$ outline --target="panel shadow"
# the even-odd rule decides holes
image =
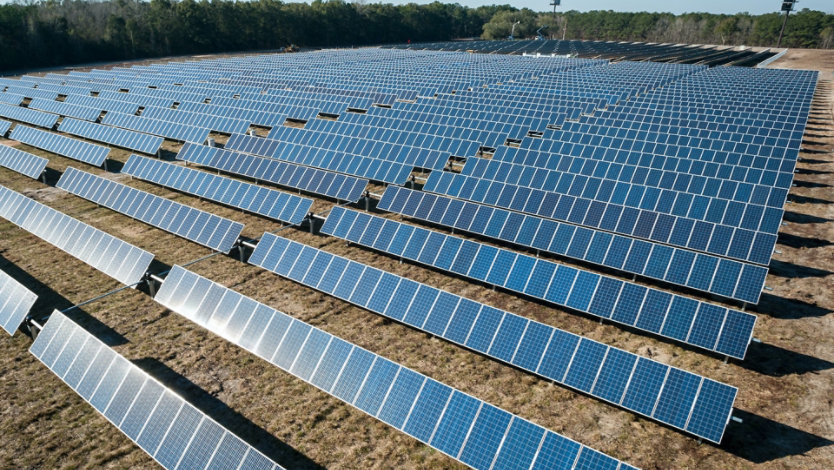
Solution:
[[[324,468],[257,425],[250,420],[233,409],[163,363],[153,358],[143,358],[131,361],[166,386],[180,395],[187,401],[275,462],[286,468],[324,470]]]
[[[744,361],[737,362],[740,366],[748,370],[769,376],[775,377],[818,372],[834,368],[834,363],[808,355],[788,350],[771,344],[754,342],[750,346]]]
[[[766,292],[764,292],[761,297],[759,303],[750,309],[758,313],[781,319],[790,319],[813,318],[825,316],[833,311],[801,300],[783,298]]]
[[[817,448],[833,445],[834,441],[792,427],[746,411],[735,409],[733,415],[743,420],[742,424],[732,423],[728,427],[721,447],[735,455],[753,463],[759,464],[790,456],[803,454]]]
[[[825,277],[834,273],[834,272],[822,269],[799,265],[789,262],[774,260],[772,260],[770,266],[769,273],[780,277],[791,278]]]

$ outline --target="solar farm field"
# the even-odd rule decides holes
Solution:
[[[0,468],[453,468],[502,469],[831,468],[834,464],[834,270],[834,192],[830,176],[834,170],[834,53],[794,49],[764,68],[370,48],[288,54],[205,57],[0,79],[0,324]]]

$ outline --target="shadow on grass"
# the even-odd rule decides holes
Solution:
[[[792,211],[785,211],[783,218],[786,222],[802,224],[823,223],[831,221],[830,219],[825,218],[801,213]]]
[[[823,317],[833,311],[805,301],[780,297],[769,293],[763,293],[758,304],[753,310],[758,313],[781,319],[795,319]]]
[[[834,273],[834,272],[827,270],[799,265],[789,262],[775,260],[771,260],[769,273],[780,277],[791,278],[825,277]]]
[[[735,409],[733,415],[743,420],[742,424],[732,423],[727,429],[721,447],[735,455],[756,464],[761,464],[789,456],[804,454],[814,449],[832,445],[834,441],[792,427],[746,411]]]
[[[804,175],[825,175],[833,173],[829,171],[828,171],[808,169],[800,168],[795,169],[795,174]]]
[[[323,470],[324,468],[290,446],[283,442],[189,380],[159,361],[153,358],[142,358],[132,362],[158,380],[165,386],[177,393],[198,409],[272,460],[286,468]]]
[[[800,162],[804,164],[829,164],[833,162],[826,160],[813,159],[805,158],[801,158]]]
[[[748,370],[769,376],[776,377],[813,372],[818,372],[834,368],[834,363],[808,355],[788,350],[766,343],[751,343],[744,361],[739,362],[740,366]]]
[[[789,195],[789,199],[792,203],[801,204],[829,204],[833,202],[828,200],[813,197],[797,195]]]
[[[30,316],[42,324],[54,310],[66,310],[74,305],[71,301],[63,296],[4,257],[0,254],[0,269],[37,295],[37,299],[29,313]],[[120,334],[80,308],[74,308],[66,312],[67,316],[98,337],[109,346],[115,346],[124,344],[128,341]],[[24,324],[19,329],[31,337],[32,333],[28,326]]]
[[[819,248],[828,246],[832,244],[832,241],[819,238],[804,237],[783,232],[778,233],[778,239],[777,243],[783,245],[795,248]]]
[[[822,150],[814,149],[804,148],[800,151],[804,154],[829,154],[832,152],[829,150]],[[804,159],[803,157],[803,161],[807,161]]]

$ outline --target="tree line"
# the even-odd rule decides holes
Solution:
[[[484,27],[483,38],[488,39],[502,39],[510,36],[512,24],[517,23],[514,37],[533,37],[539,28],[546,26],[543,32],[545,37],[576,39],[616,41],[629,41],[728,45],[775,46],[783,23],[783,16],[777,12],[760,15],[741,13],[734,15],[724,15],[704,13],[688,13],[680,15],[665,13],[625,13],[610,11],[594,11],[583,13],[572,11],[555,15],[551,13],[540,13],[527,9],[497,12]],[[834,15],[805,9],[790,16],[782,43],[782,47],[813,48],[834,48]]]
[[[308,3],[285,3],[278,0],[202,0],[24,0],[0,6],[0,70],[9,71],[72,64],[191,54],[280,49],[290,45],[305,47],[344,47],[365,45],[449,40],[455,38],[503,38],[509,35],[512,23],[520,21],[515,37],[531,37],[539,27],[546,25],[545,34],[576,39],[764,45],[775,45],[782,19],[778,14],[754,16],[746,15],[619,13],[609,11],[569,12],[555,16],[500,4],[475,8],[443,3],[397,5],[333,0]],[[793,47],[832,47],[834,42],[834,16],[812,11],[803,11],[793,16],[783,44]]]

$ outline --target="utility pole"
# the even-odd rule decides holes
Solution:
[[[507,38],[510,40],[514,40],[514,32],[515,28],[519,23],[520,25],[520,21],[515,21],[512,26],[511,33],[509,37]]]
[[[553,10],[554,24],[558,24],[558,20],[556,14],[556,6],[560,6],[561,0],[552,0],[550,4],[551,5],[553,6]],[[564,40],[564,31],[562,39]],[[551,34],[551,37],[553,37],[553,34]]]
[[[785,12],[783,23],[778,40],[777,44],[777,48],[781,47],[781,44],[786,27],[789,15],[792,10],[794,5],[799,0],[787,0],[782,2],[781,11]]]

